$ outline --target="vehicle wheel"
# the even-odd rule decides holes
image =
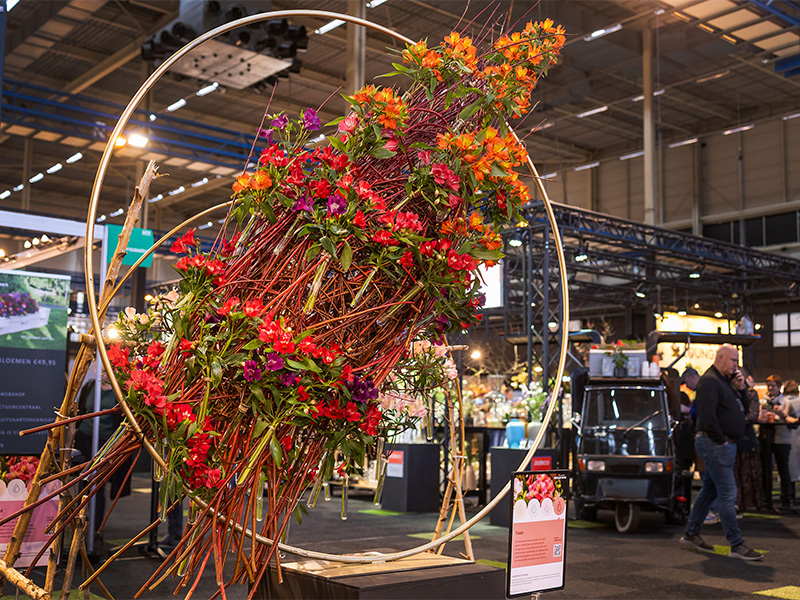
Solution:
[[[632,502],[617,502],[615,509],[615,525],[618,532],[625,533],[633,533],[639,526],[641,514],[639,504]]]

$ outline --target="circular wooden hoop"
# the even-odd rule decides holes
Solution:
[[[413,44],[414,40],[364,19],[334,12],[310,10],[284,10],[251,15],[222,25],[200,36],[183,47],[163,63],[142,85],[126,107],[110,136],[99,164],[92,190],[86,224],[86,239],[94,239],[94,230],[100,195],[116,138],[121,134],[139,103],[171,66],[191,51],[219,35],[241,27],[276,18],[308,16],[326,19],[337,19],[378,31],[406,44]],[[360,557],[317,552],[279,543],[280,550],[308,558],[348,563],[366,563],[396,560],[436,548],[463,533],[484,518],[509,491],[508,482],[497,496],[472,518],[448,534],[430,542],[405,551],[373,557]],[[527,164],[533,176],[545,207],[557,252],[562,296],[562,318],[559,324],[562,330],[560,356],[552,398],[557,398],[560,391],[567,353],[568,337],[564,329],[569,319],[569,301],[565,262],[561,238],[549,198],[533,163],[529,158]],[[96,344],[104,369],[110,374],[114,373],[102,335],[94,283],[94,268],[91,244],[87,244],[84,255],[87,301]],[[145,438],[135,416],[127,403],[115,377],[108,378],[127,420],[146,450],[157,464],[165,468],[164,460]],[[230,203],[225,203],[206,210],[187,220],[157,241],[129,270],[113,291],[108,303],[136,268],[162,244],[181,228]],[[233,521],[217,515],[219,519],[227,521],[227,525],[266,545],[275,544],[274,540],[253,533]],[[542,427],[520,466],[521,471],[529,463],[547,431]],[[543,422],[548,423],[557,402],[550,402]]]

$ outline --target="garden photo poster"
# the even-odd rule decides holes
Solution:
[[[511,597],[564,588],[565,545],[566,537],[568,484],[568,471],[525,471],[511,473],[511,525],[509,529],[509,563],[507,569],[507,596]]]
[[[70,276],[22,271],[0,270],[0,383],[0,454],[40,454],[46,439],[46,432],[20,437],[20,431],[53,422],[55,408],[60,404],[64,392],[67,336],[67,320],[70,292]]]

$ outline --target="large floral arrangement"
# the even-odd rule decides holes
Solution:
[[[39,309],[38,304],[27,292],[13,292],[9,293],[4,293],[0,294],[0,317],[4,317],[21,316],[36,313]]]
[[[477,267],[501,258],[499,227],[518,217],[517,208],[530,198],[515,169],[528,159],[525,150],[504,120],[527,112],[531,89],[555,60],[564,41],[563,30],[548,20],[503,37],[483,51],[455,31],[436,47],[420,42],[406,48],[393,74],[409,77],[412,85],[402,96],[392,88],[369,85],[348,98],[352,112],[336,122],[338,132],[325,147],[309,147],[309,138],[322,126],[315,110],[305,109],[296,120],[283,113],[270,115],[256,169],[238,177],[233,187],[235,201],[211,251],[203,253],[192,229],[172,245],[181,279],[178,293],[157,297],[146,314],[123,313],[115,325],[122,339],[108,350],[117,377],[146,434],[165,458],[163,507],[182,489],[208,508],[196,509],[180,543],[162,569],[189,580],[213,553],[220,583],[228,545],[239,548],[232,581],[258,582],[276,548],[253,544],[211,517],[211,511],[256,527],[264,492],[268,506],[260,532],[279,540],[290,515],[299,516],[306,507],[297,500],[311,486],[314,499],[322,480],[354,472],[375,440],[404,429],[425,412],[417,395],[441,385],[456,374],[443,355],[443,335],[476,324],[481,303]],[[124,429],[88,468],[101,477],[140,447],[133,432]]]
[[[26,484],[31,481],[36,472],[39,462],[39,457],[33,456],[16,456],[11,455],[7,456],[0,456],[0,479],[7,484],[13,480],[18,479]]]

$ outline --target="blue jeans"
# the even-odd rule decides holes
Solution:
[[[731,548],[743,543],[743,537],[736,518],[735,505],[737,494],[734,472],[734,464],[737,448],[735,443],[716,444],[704,433],[699,433],[695,440],[696,451],[705,464],[705,469],[702,474],[702,488],[698,495],[687,523],[686,533],[690,535],[698,535],[712,503],[716,499],[717,509],[724,532]]]

